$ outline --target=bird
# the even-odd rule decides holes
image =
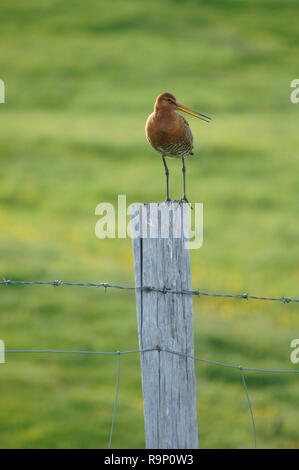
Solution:
[[[157,97],[154,106],[154,111],[148,116],[145,127],[145,131],[146,137],[151,146],[162,156],[166,177],[166,202],[170,202],[169,191],[169,172],[165,158],[182,158],[183,188],[183,196],[180,200],[189,204],[186,194],[186,173],[185,158],[193,154],[193,136],[187,120],[176,111],[182,111],[209,123],[212,119],[205,115],[195,111],[183,105],[178,103],[176,98],[172,93],[164,92]]]

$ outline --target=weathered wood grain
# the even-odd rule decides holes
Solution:
[[[146,448],[175,449],[198,448],[198,437],[196,403],[196,385],[193,359],[174,355],[164,351],[141,352],[142,384],[143,388],[146,444]],[[131,223],[136,225],[136,219],[142,226],[142,234],[133,240],[136,286],[149,286],[174,289],[191,289],[190,255],[189,250],[184,247],[183,225],[188,223],[186,204],[170,203],[152,204],[131,207]],[[187,354],[194,354],[193,314],[192,295],[168,294],[154,292],[136,291],[138,327],[140,348],[144,349],[153,347],[164,348]],[[157,234],[157,238],[148,238],[149,231]],[[153,216],[155,209],[159,209],[159,217]]]

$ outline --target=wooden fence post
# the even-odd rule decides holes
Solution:
[[[192,295],[136,290],[139,343],[141,349],[156,348],[156,350],[141,353],[142,382],[144,405],[146,448],[167,449],[190,449],[198,447],[198,435],[196,405],[196,385],[193,359],[173,354],[164,349],[190,355],[194,355],[193,312],[193,304]],[[188,223],[187,204],[167,203],[131,206],[131,222],[135,268],[135,279],[136,287],[151,287],[176,290],[191,289],[190,252],[185,246],[184,234]],[[140,233],[136,235],[140,228]]]

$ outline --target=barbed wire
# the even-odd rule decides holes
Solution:
[[[55,287],[65,286],[82,287],[91,287],[104,288],[106,291],[108,288],[132,291],[155,292],[165,294],[176,294],[211,297],[218,298],[229,298],[250,300],[271,301],[276,301],[284,303],[299,303],[299,298],[293,298],[289,296],[282,296],[278,297],[259,295],[251,295],[247,293],[238,294],[230,293],[221,293],[202,291],[198,289],[191,290],[185,289],[178,290],[165,287],[141,286],[128,286],[103,282],[98,283],[86,282],[77,282],[57,280],[47,281],[9,280],[4,278],[0,281],[0,285],[7,286],[44,286],[49,285]]]
[[[232,368],[240,371],[242,382],[244,389],[250,414],[253,429],[254,447],[256,449],[257,441],[257,437],[256,428],[253,410],[245,378],[244,371],[249,372],[278,373],[293,373],[298,374],[299,370],[295,369],[269,369],[243,366],[232,363],[226,363],[219,361],[203,358],[197,355],[193,355],[158,346],[150,348],[138,349],[133,349],[121,351],[104,351],[60,349],[5,349],[4,353],[11,353],[46,354],[66,354],[89,355],[118,356],[117,375],[115,397],[110,435],[109,439],[108,448],[111,449],[112,441],[116,418],[116,411],[117,407],[120,378],[120,356],[130,354],[154,352],[163,352],[185,358],[187,358],[213,365]]]
[[[250,414],[252,424],[254,441],[254,448],[256,448],[257,437],[256,428],[253,410],[245,378],[244,372],[278,373],[281,374],[293,373],[298,374],[299,370],[285,369],[273,369],[250,367],[203,358],[199,356],[189,354],[158,346],[150,348],[133,349],[121,351],[103,351],[81,350],[47,349],[7,349],[4,353],[18,353],[47,354],[72,354],[87,355],[118,356],[116,387],[110,435],[109,439],[108,448],[111,449],[117,409],[120,375],[120,356],[128,354],[155,352],[163,352],[212,365],[229,368],[236,369],[240,371],[242,382],[244,389]],[[84,287],[95,287],[107,289],[109,288],[132,291],[153,292],[164,294],[174,294],[214,297],[217,298],[230,298],[251,300],[272,301],[277,301],[285,303],[299,303],[299,299],[284,296],[280,297],[275,297],[251,295],[247,294],[218,293],[195,290],[184,289],[180,290],[148,286],[128,286],[103,282],[99,283],[63,281],[62,280],[44,281],[10,280],[4,278],[0,281],[0,285],[7,286],[44,286],[49,285],[55,287],[65,286]]]

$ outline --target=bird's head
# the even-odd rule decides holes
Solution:
[[[155,104],[155,109],[160,110],[169,110],[167,111],[175,110],[177,106],[177,102],[175,96],[170,93],[166,92],[161,94],[157,97]]]
[[[209,121],[212,119],[205,115],[195,111],[183,105],[178,103],[174,95],[168,92],[164,92],[158,96],[155,102],[155,111],[167,111],[169,112],[179,110],[196,117],[207,122],[211,122]]]

